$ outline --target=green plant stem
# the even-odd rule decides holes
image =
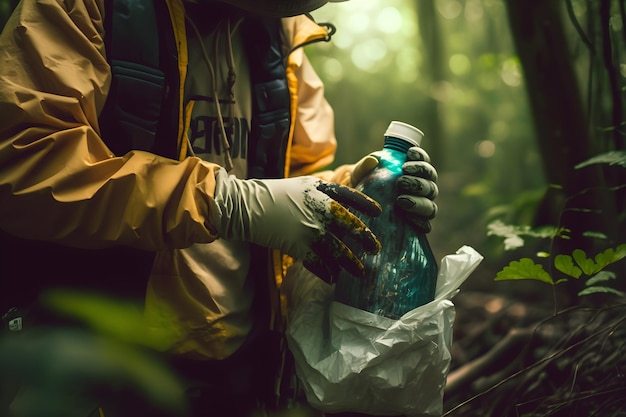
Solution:
[[[549,256],[548,261],[548,269],[550,277],[552,277],[553,285],[552,284],[553,307],[553,316],[556,316],[558,311],[557,304],[556,285],[556,281],[554,281],[554,274],[555,270],[554,263],[554,256],[555,240],[559,232],[558,224],[555,229],[554,236],[550,240]],[[560,214],[559,224],[561,223],[562,214],[562,210]]]

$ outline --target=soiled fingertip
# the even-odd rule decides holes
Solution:
[[[375,217],[379,216],[382,212],[382,208],[381,206],[378,202],[374,200],[369,197],[367,197],[367,204],[363,204],[361,205],[362,209],[360,211],[366,215],[371,217]]]
[[[365,250],[370,253],[378,253],[382,248],[382,244],[378,238],[372,233],[369,238],[365,240],[364,249]]]
[[[363,193],[352,188],[333,183],[325,183],[323,182],[318,185],[318,190],[328,195],[334,200],[344,206],[356,210],[369,216],[375,217],[381,214],[382,208],[378,202]]]
[[[365,268],[361,261],[353,255],[349,262],[345,262],[342,266],[346,271],[355,276],[359,277],[363,277],[365,273]]]

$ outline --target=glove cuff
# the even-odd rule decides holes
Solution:
[[[232,175],[229,175],[225,169],[221,168],[216,173],[215,179],[216,183],[213,201],[213,206],[211,212],[212,216],[211,220],[216,229],[219,236],[226,239],[231,239],[237,234],[236,230],[241,228],[236,224],[241,217],[241,203],[238,196],[242,195],[243,182]]]

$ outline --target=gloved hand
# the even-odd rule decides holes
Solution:
[[[434,200],[438,194],[438,188],[436,184],[438,177],[437,171],[430,163],[430,158],[427,152],[420,147],[414,146],[407,151],[407,161],[403,165],[403,174],[398,178],[397,183],[399,193],[396,200],[397,206],[403,210],[407,219],[417,227],[426,233],[431,231],[430,220],[436,216],[438,208]],[[351,175],[351,186],[355,186],[372,170],[378,165],[377,151],[362,158],[355,166]]]
[[[342,239],[350,237],[367,251],[376,253],[381,248],[381,244],[371,231],[348,208],[373,216],[380,215],[381,206],[369,197],[349,187],[323,181],[310,176],[286,179],[255,180],[242,180],[228,175],[225,170],[220,170],[216,177],[214,221],[220,236],[227,239],[237,239],[280,250],[293,257],[302,260],[304,266],[319,277],[330,283],[342,268],[357,276],[363,276],[363,265]]]

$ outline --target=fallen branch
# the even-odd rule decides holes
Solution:
[[[514,415],[530,417],[559,415],[578,410],[576,415],[621,416],[626,400],[622,395],[626,389],[624,374],[624,348],[626,344],[626,305],[622,304],[598,309],[577,308],[564,312],[530,328],[518,328],[510,332],[486,354],[451,373],[446,393],[450,407],[443,416],[464,415],[462,410],[470,403],[475,403],[470,411],[476,413],[476,407],[481,408],[481,415]],[[543,348],[538,352],[534,342],[525,344],[526,352],[517,348],[526,341],[532,342],[534,336],[540,336],[539,345],[549,349],[546,353]],[[499,361],[509,366],[495,367]],[[542,327],[548,323],[549,327],[542,331]],[[481,392],[473,394],[477,389]],[[478,380],[479,384],[471,382]]]
[[[489,351],[480,357],[468,363],[452,372],[448,375],[446,386],[446,395],[453,396],[465,388],[474,381],[482,376],[489,375],[500,367],[503,362],[509,364],[513,363],[515,358],[518,357],[522,346],[526,344],[531,338],[534,332],[535,326],[525,328],[517,328],[513,329]]]

